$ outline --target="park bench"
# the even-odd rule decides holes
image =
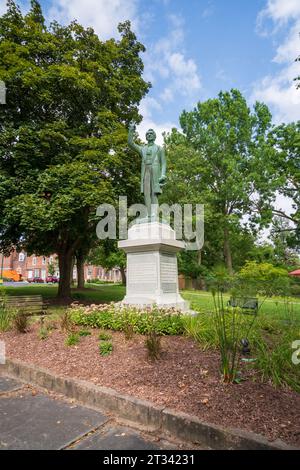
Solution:
[[[42,295],[24,295],[20,296],[10,296],[6,297],[4,302],[6,307],[7,308],[18,311],[22,311],[28,315],[45,315],[47,308],[47,304],[43,300]]]
[[[235,298],[231,297],[227,303],[227,307],[238,308],[236,307],[241,308],[243,313],[256,315],[258,311],[258,299],[256,298]]]

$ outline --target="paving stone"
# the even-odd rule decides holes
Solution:
[[[138,433],[129,428],[123,427],[112,427],[105,432],[98,431],[91,435],[81,440],[79,443],[72,447],[72,449],[83,450],[157,450],[161,448],[154,443],[146,440]]]
[[[60,449],[68,445],[90,431],[100,426],[107,421],[107,417],[99,412],[94,411],[84,407],[68,403],[62,400],[57,400],[41,394],[34,396],[30,394],[24,394],[23,396],[13,397],[0,396],[0,449]]]
[[[0,377],[0,393],[3,392],[10,392],[15,390],[23,386],[23,384],[13,379],[1,376]]]

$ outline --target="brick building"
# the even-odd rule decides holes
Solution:
[[[3,271],[15,271],[22,276],[23,281],[35,277],[39,277],[45,280],[49,273],[50,266],[53,266],[55,271],[55,275],[59,277],[59,273],[57,257],[56,255],[46,256],[27,255],[24,251],[19,252],[13,251],[10,255],[2,260],[2,256],[0,261],[1,265],[3,264]],[[85,280],[97,279],[115,282],[121,282],[121,274],[119,269],[115,268],[108,271],[101,267],[89,265],[84,265],[84,272]],[[73,279],[76,280],[77,276],[76,265],[73,272]]]

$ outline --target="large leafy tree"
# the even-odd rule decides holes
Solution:
[[[291,235],[292,230],[289,222],[286,218],[282,217],[274,216],[272,227],[270,233],[270,240],[272,241],[274,248],[274,264],[282,266],[286,266],[292,267],[296,265],[299,261],[299,257],[296,252],[290,247]]]
[[[205,203],[205,244],[203,250],[208,250],[214,246],[214,252],[223,251],[223,257],[229,272],[233,271],[232,245],[237,238],[235,234],[241,231],[241,218],[247,214],[250,222],[262,222],[270,219],[269,203],[274,196],[275,182],[271,177],[271,164],[274,152],[271,141],[268,136],[271,128],[271,115],[266,105],[257,102],[252,112],[248,107],[245,99],[237,89],[229,92],[220,92],[217,98],[198,103],[197,107],[191,112],[184,111],[181,115],[180,120],[182,131],[173,130],[166,140],[167,149],[169,154],[170,170],[168,192],[173,202]]]
[[[89,254],[87,259],[90,264],[101,266],[108,270],[115,268],[120,269],[122,281],[122,284],[126,285],[126,276],[125,272],[126,264],[126,257],[125,252],[117,248],[116,242],[112,240],[106,240],[91,250]]]
[[[285,219],[290,225],[284,224],[275,226],[275,231],[285,233],[286,242],[291,246],[299,249],[300,245],[300,121],[294,123],[282,124],[273,129],[272,135],[274,147],[276,148],[276,153],[273,164],[273,173],[277,175],[278,187],[278,191],[292,201],[292,212],[288,213],[283,210],[274,208],[273,211],[275,215]]]
[[[127,149],[125,125],[132,119],[140,121],[137,105],[150,87],[142,78],[143,64],[139,54],[145,49],[137,40],[128,22],[119,25],[120,40],[101,41],[91,28],[85,29],[75,21],[65,27],[55,22],[46,27],[40,5],[33,0],[28,14],[24,15],[13,1],[9,0],[7,12],[0,19],[0,77],[7,85],[7,105],[0,108],[0,209],[3,216],[1,222],[1,248],[8,251],[14,246],[22,246],[30,252],[45,254],[54,252],[58,254],[60,274],[59,297],[69,297],[72,262],[76,253],[87,253],[95,241],[96,207],[103,202],[115,204],[118,195],[136,192],[137,182],[138,161]]]

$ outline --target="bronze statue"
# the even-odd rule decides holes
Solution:
[[[133,139],[135,128],[134,122],[129,124],[128,141],[128,145],[140,155],[142,160],[141,167],[141,191],[144,195],[145,205],[147,209],[148,219],[151,220],[156,218],[156,209],[158,206],[158,195],[162,193],[162,187],[166,180],[166,161],[165,152],[163,148],[155,144],[156,135],[153,129],[149,129],[146,134],[147,145],[139,145],[134,142]]]

